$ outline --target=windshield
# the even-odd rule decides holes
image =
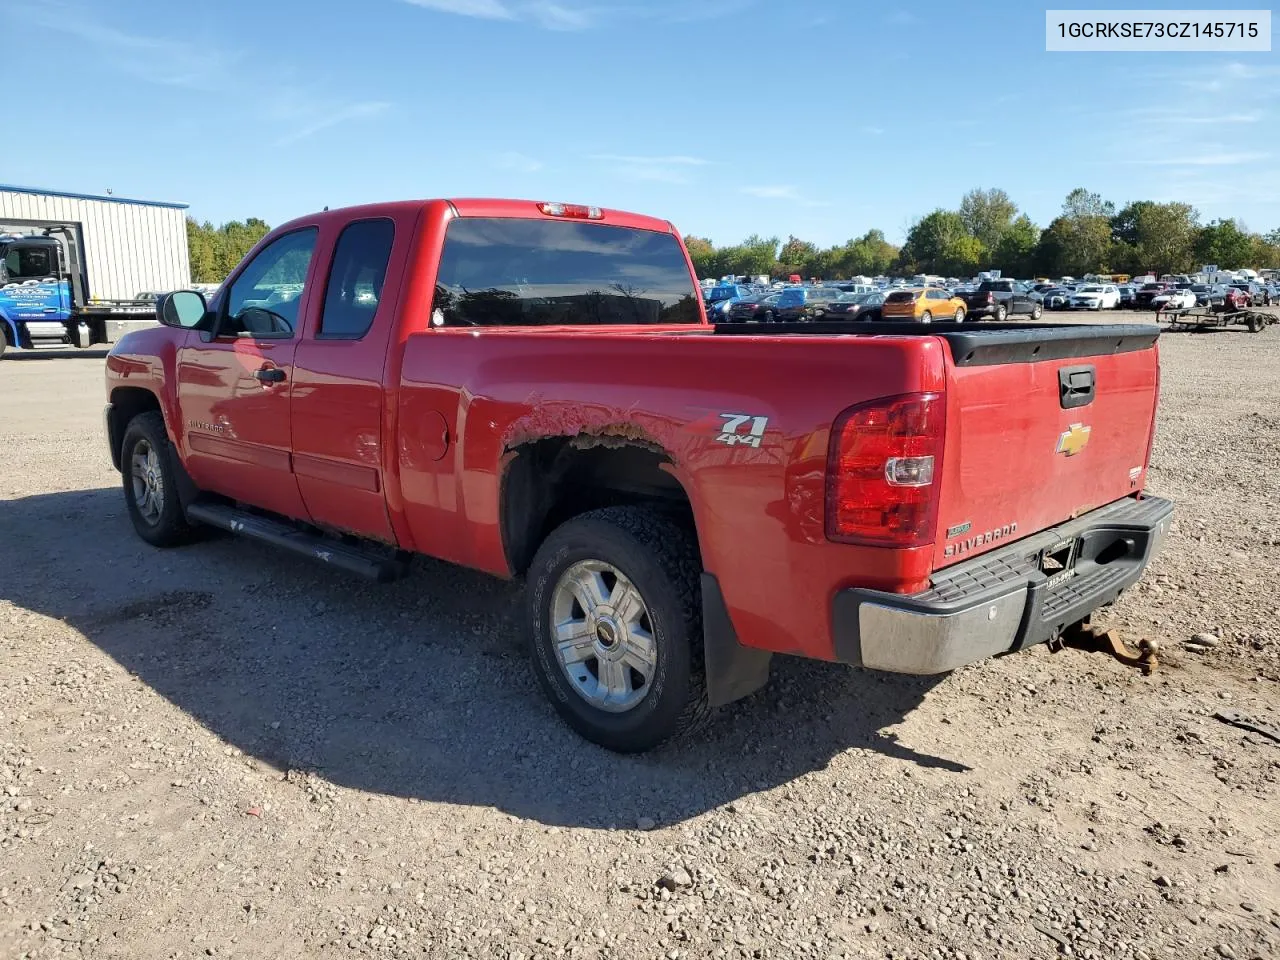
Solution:
[[[1082,288],[1079,292],[1084,294],[1093,293],[1099,293],[1104,292],[1100,286],[1087,286]]]
[[[56,249],[50,245],[29,246],[20,244],[12,244],[2,248],[5,271],[9,280],[42,279],[55,276],[57,269]]]

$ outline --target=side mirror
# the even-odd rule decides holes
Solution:
[[[189,330],[195,328],[205,316],[207,312],[207,306],[203,295],[197,291],[183,290],[164,294],[158,299],[156,307],[157,319],[162,325]]]

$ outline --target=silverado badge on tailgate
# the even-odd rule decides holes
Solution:
[[[1056,452],[1070,458],[1081,452],[1089,442],[1091,427],[1078,423],[1071,426],[1059,436]]]

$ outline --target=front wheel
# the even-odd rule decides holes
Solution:
[[[178,495],[178,486],[171,460],[171,451],[163,417],[158,411],[137,415],[128,425],[122,443],[121,469],[126,506],[135,530],[142,539],[156,547],[174,546],[189,540],[191,531]]]
[[[1039,321],[1043,315],[1043,307],[1038,303],[1033,306],[1031,313],[1031,317],[1032,321]]]
[[[701,649],[700,566],[695,542],[688,529],[647,508],[611,507],[586,513],[557,527],[539,549],[528,571],[526,594],[535,672],[546,694],[563,719],[584,738],[617,752],[641,752],[692,729],[709,714]]]
[[[963,308],[957,308],[954,315],[954,321],[957,323],[963,323],[966,315]]]

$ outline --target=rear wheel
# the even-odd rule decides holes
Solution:
[[[1007,307],[1002,303],[995,308],[994,319],[997,321],[1004,321],[1007,319],[1008,313]]]
[[[178,496],[178,486],[171,460],[171,452],[163,417],[158,411],[137,415],[128,425],[122,443],[121,468],[124,494],[128,513],[138,535],[153,546],[164,547],[175,546],[190,539],[191,531]]]
[[[933,318],[931,311],[926,310],[919,316],[919,322],[924,323],[931,323]]]
[[[532,636],[534,669],[548,697],[563,719],[584,738],[618,752],[640,752],[693,729],[708,713],[701,647],[700,570],[695,541],[687,529],[652,510],[635,507],[611,507],[586,513],[561,525],[543,543],[530,566],[526,591],[527,610]]]

